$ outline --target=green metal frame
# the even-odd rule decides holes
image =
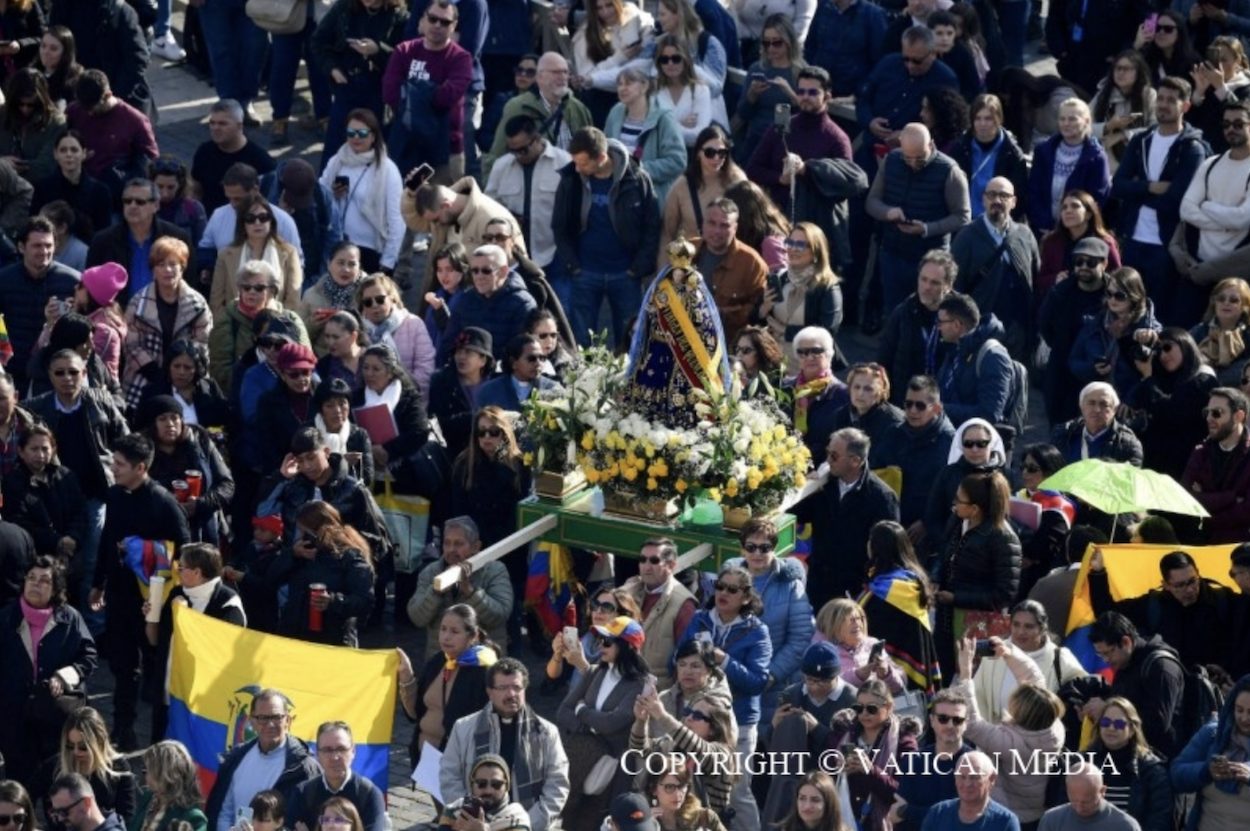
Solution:
[[[586,550],[605,551],[637,560],[642,545],[647,539],[662,536],[672,539],[683,554],[701,543],[711,543],[714,553],[701,562],[699,568],[704,571],[717,572],[725,561],[742,556],[737,532],[719,528],[711,529],[678,524],[674,527],[611,514],[595,517],[590,514],[593,490],[586,489],[561,500],[529,497],[518,504],[518,527],[523,527],[546,515],[555,514],[559,519],[557,527],[540,539]],[[796,539],[796,520],[792,514],[778,514],[774,518],[778,528],[777,555],[783,556],[793,552]]]

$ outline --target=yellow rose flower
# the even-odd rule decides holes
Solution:
[[[763,478],[761,471],[757,468],[752,467],[747,470],[747,488],[750,490],[754,490],[758,488]]]
[[[581,441],[581,446],[583,450],[590,451],[594,449],[594,435],[592,431],[587,431],[583,433]]]
[[[528,467],[533,465],[533,453],[528,451],[523,454],[523,461],[524,465]]]
[[[680,494],[685,493],[688,488],[687,482],[683,479],[678,478],[674,484],[675,490]]]
[[[625,480],[632,482],[637,479],[638,473],[636,468],[627,465],[622,469],[621,474]]]
[[[729,479],[724,486],[724,492],[725,496],[732,497],[736,496],[739,491],[739,485],[737,479]]]
[[[583,472],[589,484],[596,484],[600,479],[600,472],[592,467],[590,468],[585,468]]]
[[[708,488],[705,495],[714,502],[720,503],[722,499],[722,495],[720,489],[716,488]]]
[[[658,481],[654,478],[648,478],[646,486],[648,490],[655,491],[658,487]]]

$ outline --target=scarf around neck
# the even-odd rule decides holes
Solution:
[[[181,586],[193,610],[203,613],[217,586],[221,581],[221,577],[216,577],[196,587]]]
[[[393,336],[395,331],[403,324],[407,317],[408,311],[396,306],[388,317],[378,324],[373,324],[365,319],[364,324],[371,346],[386,342],[398,355],[399,351]]]
[[[388,410],[393,414],[400,399],[402,392],[401,382],[397,379],[392,381],[380,393],[367,386],[364,388],[365,394],[365,406],[367,407],[379,404],[385,404]]]
[[[19,601],[22,614],[30,630],[31,642],[31,660],[35,680],[38,680],[38,670],[39,666],[38,655],[40,641],[54,610],[52,606],[42,609],[38,609],[29,605],[24,597],[20,597]]]
[[[350,423],[346,418],[338,431],[330,431],[322,416],[319,412],[314,419],[315,425],[325,439],[328,449],[333,453],[347,453],[347,443],[350,433]]]
[[[384,176],[381,172],[388,160],[384,148],[376,157],[374,149],[359,154],[351,150],[349,145],[344,144],[330,160],[323,175],[322,181],[331,181],[346,168],[363,168],[358,182],[350,189],[344,209],[355,200],[363,217],[374,229],[384,244],[389,238],[387,216],[387,190]]]
[[[331,275],[327,274],[322,278],[320,287],[332,307],[339,309],[352,309],[355,294],[359,281],[355,281],[347,286],[340,285]]]

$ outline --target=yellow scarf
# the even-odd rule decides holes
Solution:
[[[813,399],[820,396],[834,382],[835,378],[831,374],[797,385],[794,389],[795,413],[795,429],[801,435],[807,435],[807,412]]]

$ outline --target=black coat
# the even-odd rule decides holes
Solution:
[[[1112,434],[1106,441],[1098,458],[1116,462],[1128,462],[1141,468],[1143,461],[1143,451],[1141,442],[1130,428],[1116,420],[1110,427]],[[1079,461],[1081,457],[1079,450],[1079,445],[1084,427],[1084,422],[1078,418],[1057,426],[1052,432],[1051,443],[1062,452],[1069,462]]]
[[[424,446],[429,437],[430,427],[424,405],[415,386],[407,384],[402,387],[399,399],[392,413],[398,432],[398,436],[382,445],[388,456],[388,468],[395,470],[406,460],[410,458]],[[363,388],[354,392],[351,401],[352,409],[364,406],[365,392]]]
[[[142,113],[149,114],[154,106],[145,76],[149,60],[149,52],[144,30],[134,9],[124,0],[57,0],[52,7],[49,24],[66,26],[74,34],[77,47],[77,60],[85,69],[101,69],[109,79],[112,92]],[[112,260],[124,264],[130,262],[128,258]]]
[[[98,353],[92,351],[87,360],[86,365],[89,387],[105,390],[111,395],[118,407],[124,409],[125,401],[121,385],[118,379],[110,373],[105,363]],[[25,399],[53,391],[47,367],[54,351],[49,347],[44,347],[32,354],[27,371],[29,381]]]
[[[1143,380],[1134,391],[1130,404],[1141,411],[1145,423],[1144,428],[1137,431],[1143,448],[1143,466],[1169,475],[1179,481],[1183,475],[1191,453],[1207,436],[1202,411],[1207,405],[1210,390],[1217,386],[1216,376],[1208,370],[1198,370],[1184,380],[1170,379],[1155,370],[1155,374]]]
[[[280,378],[277,386],[262,395],[259,401],[255,429],[258,436],[263,437],[259,443],[261,454],[259,469],[265,475],[275,472],[290,448],[292,438],[305,422],[315,416],[312,404],[312,396],[308,395],[306,412],[298,412],[295,406],[296,400]]]
[[[232,413],[230,403],[218,383],[210,378],[202,378],[196,385],[192,398],[198,424],[205,428],[218,428],[225,429],[232,424]],[[142,401],[158,395],[175,395],[167,376],[144,386]]]
[[[943,413],[927,426],[917,430],[904,422],[892,427],[879,446],[874,443],[870,459],[875,469],[896,466],[902,470],[902,489],[900,497],[901,522],[906,526],[924,518],[930,492],[946,465],[950,447],[956,431]]]
[[[454,459],[469,446],[474,429],[474,407],[465,392],[454,364],[450,364],[435,372],[430,381],[430,414],[437,419],[447,446],[448,456]]]
[[[473,474],[472,488],[467,486],[467,452],[456,459],[452,475],[450,516],[468,515],[477,523],[483,547],[493,544],[516,530],[516,504],[528,495],[530,488],[530,470],[523,465],[518,474],[502,463],[480,458]]]
[[[486,693],[486,666],[458,666],[455,682],[444,704],[442,725],[444,732],[442,742],[437,746],[440,752],[444,750],[453,727],[458,719],[476,714],[490,702]],[[444,668],[446,657],[440,652],[429,659],[422,668],[417,680],[415,722],[419,723],[428,711],[423,698]],[[420,726],[414,728],[409,752],[414,763],[419,757]]]
[[[36,556],[36,550],[31,536],[19,526],[11,522],[0,520],[0,605],[15,601],[22,593],[26,573]]]
[[[961,456],[956,462],[945,465],[933,480],[924,517],[927,538],[935,552],[940,552],[954,524],[951,507],[961,482],[965,476],[974,473],[988,472],[1002,469],[1001,460],[983,467],[970,464]]]
[[[884,447],[887,435],[895,428],[903,424],[905,419],[904,412],[896,406],[888,402],[884,402],[875,406],[861,416],[855,413],[850,403],[840,408],[834,413],[834,430],[850,427],[854,427],[866,433],[870,440],[870,462],[873,469],[880,468],[879,458],[880,452]]]
[[[197,425],[187,424],[184,437],[169,454],[157,449],[148,474],[173,493],[173,481],[185,479],[187,470],[198,470],[203,474],[202,491],[194,516],[187,517],[194,538],[217,544],[226,526],[224,514],[229,508],[235,494],[235,482],[232,474],[207,431]]]
[[[9,520],[27,531],[34,541],[36,551],[40,553],[56,553],[60,539],[69,535],[80,549],[87,535],[85,500],[75,471],[58,464],[50,465],[45,469],[46,476],[35,483],[25,463],[19,460],[16,466],[3,480],[4,514]]]
[[[891,402],[901,407],[905,397],[907,381],[916,375],[929,374],[935,376],[953,346],[942,341],[936,332],[935,315],[922,306],[915,293],[892,310],[881,333],[876,359],[886,370],[891,381]],[[931,358],[926,357],[931,350]]]
[[[286,740],[284,769],[272,787],[282,793],[286,804],[292,806],[299,804],[295,797],[296,787],[306,781],[317,778],[321,775],[321,768],[309,751],[305,742],[289,735]],[[226,754],[219,767],[217,777],[206,801],[205,810],[209,829],[215,829],[226,795],[233,786],[233,776],[244,756],[251,751],[257,740],[253,740],[235,746]]]
[[[124,221],[119,221],[108,227],[98,231],[90,242],[87,260],[88,268],[108,262],[122,263],[128,267],[131,261],[130,238],[130,229]],[[177,238],[187,244],[190,254],[190,259],[184,271],[184,277],[191,286],[198,288],[198,271],[195,261],[195,248],[187,231],[174,224],[158,218],[154,218],[153,239],[168,236]],[[118,301],[124,308],[130,299],[131,291],[128,284],[119,296]]]
[[[962,609],[1001,610],[1011,605],[1017,594],[1020,577],[1022,553],[1020,543],[1015,533],[1008,526],[998,527],[985,522],[966,533],[955,530],[948,540],[941,584],[943,589],[954,594],[953,606]]]
[[[811,522],[813,547],[809,562],[808,593],[815,609],[830,599],[850,594],[857,597],[867,577],[867,543],[869,531],[879,520],[899,521],[899,506],[897,496],[882,480],[865,468],[859,481],[845,496],[840,495],[839,481],[829,480],[823,488],[796,505],[793,511],[800,521]]]
[[[373,606],[373,570],[360,551],[350,548],[337,557],[319,548],[313,560],[296,557],[288,547],[275,566],[275,579],[286,582],[288,590],[287,602],[281,613],[279,628],[281,634],[313,642],[357,647],[357,618],[367,617]],[[323,611],[321,632],[313,632],[309,625],[309,587],[315,583],[324,584],[331,597],[330,606]]]

